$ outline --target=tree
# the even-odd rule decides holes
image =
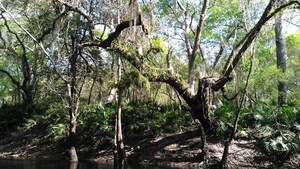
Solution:
[[[276,44],[276,49],[277,63],[277,67],[282,70],[283,74],[286,70],[286,65],[285,46],[285,41],[284,39],[282,27],[283,27],[282,22],[282,13],[280,13],[276,16],[275,21],[275,26]],[[281,106],[287,103],[287,83],[283,81],[279,81],[278,88],[278,104]],[[281,0],[277,2],[278,7],[286,2],[283,0]]]
[[[2,30],[6,30],[5,33],[1,33],[1,38],[2,44],[1,48],[3,49],[2,54],[6,56],[8,60],[11,60],[11,66],[0,68],[0,72],[6,75],[11,81],[15,86],[16,90],[21,94],[22,98],[22,104],[28,109],[28,113],[32,111],[33,102],[35,93],[34,92],[38,83],[38,79],[39,77],[38,72],[40,71],[38,67],[38,62],[43,59],[42,55],[34,45],[31,38],[25,33],[20,32],[23,28],[10,12],[0,3],[1,7],[9,17],[9,19],[1,12],[1,17],[3,20],[3,25]],[[30,45],[30,48],[26,47]]]
[[[43,51],[47,58],[43,66],[50,72],[55,74],[50,75],[49,82],[56,82],[51,85],[61,95],[63,104],[67,109],[69,117],[69,139],[70,161],[77,161],[76,147],[76,126],[80,111],[80,101],[84,100],[81,96],[85,86],[86,80],[95,69],[99,69],[99,58],[103,57],[104,62],[117,55],[121,57],[125,74],[122,79],[116,86],[120,89],[119,98],[118,117],[117,124],[120,126],[122,93],[132,83],[141,84],[136,79],[141,78],[145,81],[168,84],[185,102],[181,106],[189,111],[201,130],[203,157],[205,156],[205,134],[215,128],[212,116],[216,107],[213,103],[217,92],[220,90],[225,99],[233,100],[227,96],[226,86],[233,78],[232,73],[238,67],[244,67],[240,64],[243,57],[258,36],[264,25],[278,13],[293,5],[299,5],[299,1],[289,1],[276,7],[276,0],[271,0],[255,19],[255,23],[244,23],[248,21],[243,12],[238,6],[238,1],[225,2],[220,0],[213,1],[189,2],[176,1],[176,3],[164,0],[159,2],[147,1],[140,2],[136,1],[110,1],[66,1],[60,0],[48,2],[46,15],[50,17],[41,17],[31,25],[37,25],[41,21],[47,25],[41,26],[41,31],[27,32],[21,29],[26,34],[33,40],[33,44]],[[171,22],[166,25],[174,29],[174,37],[168,36],[169,41],[165,43],[164,31],[155,22],[155,16],[160,16],[160,20]],[[197,71],[201,69],[209,71],[197,77]],[[32,18],[39,16],[36,12],[32,12]],[[93,54],[94,50],[98,50],[98,54]],[[183,68],[174,66],[183,64]],[[110,83],[114,76],[110,76],[109,83]],[[175,37],[182,38],[176,42]],[[157,58],[164,61],[160,64]],[[119,18],[121,22],[114,22]],[[248,1],[247,4],[256,3]],[[120,131],[121,127],[116,129]]]
[[[223,96],[226,97],[225,84],[232,80],[231,74],[233,70],[238,64],[243,55],[258,35],[264,24],[277,14],[277,13],[294,4],[299,4],[299,1],[290,1],[274,9],[275,0],[271,0],[268,4],[257,22],[233,48],[224,67],[221,77],[217,79],[209,77],[204,77],[199,79],[197,92],[194,94],[188,89],[190,89],[187,83],[177,74],[168,69],[160,68],[155,68],[149,64],[141,64],[141,57],[136,49],[126,46],[126,43],[120,44],[117,40],[121,33],[132,26],[131,22],[136,24],[133,26],[141,26],[143,32],[147,35],[149,32],[141,11],[138,11],[134,17],[124,21],[117,25],[115,31],[109,34],[107,38],[103,40],[94,39],[92,34],[90,35],[92,41],[80,44],[83,48],[91,46],[97,46],[105,49],[109,49],[119,53],[130,63],[138,70],[143,66],[143,75],[152,82],[163,82],[168,84],[176,90],[186,102],[189,108],[188,108],[194,118],[200,125],[203,129],[202,133],[209,130],[212,126],[211,109],[213,97],[213,93],[220,90],[223,92]],[[208,1],[203,2],[202,14],[204,14],[207,8]],[[201,32],[201,26],[203,21],[200,16],[198,24],[198,32]],[[195,43],[198,44],[200,33],[195,35]],[[153,50],[150,46],[147,53],[151,56]],[[85,16],[87,21],[91,22],[89,17]],[[93,27],[91,27],[89,32],[93,32]],[[195,49],[197,49],[196,44]]]

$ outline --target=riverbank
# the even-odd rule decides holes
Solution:
[[[173,133],[165,133],[154,137],[136,138],[125,138],[126,150],[128,157],[129,164],[151,164],[169,166],[181,168],[191,167],[193,168],[197,168],[208,164],[203,163],[198,164],[198,157],[200,146],[200,140],[197,129],[193,128],[185,132]],[[66,158],[65,153],[65,148],[62,142],[56,142],[54,143],[46,137],[46,129],[41,126],[37,126],[25,131],[8,134],[0,138],[0,156],[5,156],[39,158],[48,158],[57,159]],[[300,168],[300,155],[295,155],[288,159],[277,160],[279,159],[264,152],[258,145],[257,140],[253,139],[238,138],[234,140],[231,146],[228,161],[229,166],[236,168]],[[90,160],[111,163],[113,162],[113,154],[112,147],[108,146],[94,145],[86,145],[82,144],[77,146],[78,155],[81,160]],[[218,162],[222,157],[224,147],[223,142],[220,138],[210,136],[207,140],[208,154],[209,160],[208,165]]]

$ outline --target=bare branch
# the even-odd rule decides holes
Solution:
[[[221,42],[220,49],[217,55],[213,64],[212,70],[214,70],[219,60],[220,59],[225,47],[225,43],[234,35],[236,34],[237,28],[236,26],[231,33],[226,36],[225,42]],[[227,59],[230,60],[232,59]]]
[[[196,35],[193,47],[193,50],[191,54],[191,57],[195,57],[196,56],[196,52],[197,52],[200,41],[200,39],[202,31],[205,18],[206,13],[208,9],[209,3],[210,1],[209,0],[205,0],[203,4],[202,9],[200,16],[200,19],[197,26]]]
[[[180,9],[184,12],[186,12],[186,10],[183,6],[179,0],[176,1]]]

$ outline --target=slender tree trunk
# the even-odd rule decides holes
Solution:
[[[117,142],[117,147],[118,165],[118,169],[126,168],[127,167],[127,163],[126,152],[125,152],[123,139],[122,130],[121,116],[122,108],[121,106],[122,102],[122,89],[119,89],[118,96],[117,116],[116,126],[117,128],[117,139],[116,144]]]
[[[68,149],[69,161],[72,162],[78,162],[78,159],[76,150],[75,145],[76,147],[76,132],[77,122],[77,118],[76,116],[79,104],[79,99],[77,99],[76,94],[76,89],[77,69],[76,65],[77,59],[77,51],[75,50],[73,55],[69,57],[70,66],[71,82],[69,83],[67,83],[67,99],[68,103],[69,123],[69,130],[68,145]]]
[[[200,160],[199,158],[200,162],[206,162],[207,160],[207,147],[206,142],[207,144],[205,131],[203,127],[203,126],[199,120],[196,120],[196,125],[197,123],[200,132],[201,144],[200,148],[202,151],[200,155],[199,153]]]
[[[74,106],[72,102],[72,97],[71,86],[72,85],[68,84],[68,103],[69,105],[68,109],[70,121],[69,122],[69,136],[67,142],[68,153],[69,161],[72,162],[78,162],[78,159],[76,150],[75,145],[76,147],[76,135],[77,119],[76,119]]]
[[[95,84],[96,78],[93,78],[93,80],[92,84],[90,88],[88,100],[88,104],[89,106],[91,102],[92,92]]]
[[[233,126],[233,128],[230,134],[229,138],[225,143],[224,150],[223,154],[222,159],[220,162],[220,167],[223,168],[228,168],[227,161],[228,160],[229,148],[233,140],[236,133],[239,121],[240,115],[241,115],[242,107],[245,101],[246,97],[247,89],[249,84],[249,80],[252,72],[253,64],[253,54],[251,58],[250,69],[248,73],[246,83],[244,88],[243,91],[240,101],[240,103],[237,110]],[[254,49],[252,45],[252,52],[253,50]]]
[[[78,163],[69,163],[69,169],[77,169],[78,165]]]
[[[117,131],[118,131],[117,127],[118,129],[117,124],[118,118],[116,113],[115,120],[115,128],[114,143],[114,169],[118,169],[118,163],[119,165],[118,158],[118,152],[117,145],[118,147],[117,142]]]
[[[277,64],[277,67],[281,69],[283,73],[286,71],[286,64],[285,49],[285,45],[283,33],[282,28],[282,13],[280,13],[276,16],[275,21],[275,27],[276,45]],[[288,87],[285,81],[280,80],[278,83],[278,103],[280,106],[287,103],[287,89]],[[284,3],[284,0],[279,0],[277,3],[278,6]]]
[[[195,62],[193,61],[189,61],[188,74],[188,82],[189,88],[192,94],[196,93],[195,92]]]

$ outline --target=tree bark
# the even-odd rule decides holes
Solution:
[[[275,19],[275,27],[276,45],[276,49],[277,63],[277,67],[284,73],[286,70],[286,66],[285,47],[285,43],[282,28],[282,13],[278,13]],[[281,106],[287,103],[287,89],[288,87],[286,83],[287,82],[281,81],[278,82],[278,104]],[[277,3],[278,6],[283,4],[284,2],[284,0],[279,0]]]
[[[122,89],[119,89],[118,96],[118,103],[117,108],[116,121],[117,119],[116,124],[117,130],[116,134],[117,134],[116,138],[117,152],[117,157],[118,162],[117,163],[115,161],[115,164],[117,164],[118,167],[115,166],[115,168],[122,169],[123,167],[125,168],[127,167],[127,163],[126,152],[125,152],[123,139],[122,130],[121,116],[122,108],[121,106],[122,102]]]
[[[69,161],[72,162],[78,162],[78,159],[76,150],[75,145],[76,147],[76,133],[77,121],[77,117],[76,117],[79,105],[79,100],[76,96],[76,92],[80,91],[76,91],[77,75],[77,64],[76,66],[78,54],[77,53],[77,49],[75,49],[73,54],[71,55],[69,59],[70,67],[70,74],[71,80],[67,85],[67,91],[68,111],[70,120],[69,125],[69,134],[68,143]]]
[[[77,120],[75,115],[75,111],[73,106],[74,106],[72,102],[72,98],[71,85],[68,84],[68,103],[69,121],[69,134],[67,142],[68,154],[67,153],[70,162],[78,162],[78,158],[75,146],[76,146],[76,134]]]

